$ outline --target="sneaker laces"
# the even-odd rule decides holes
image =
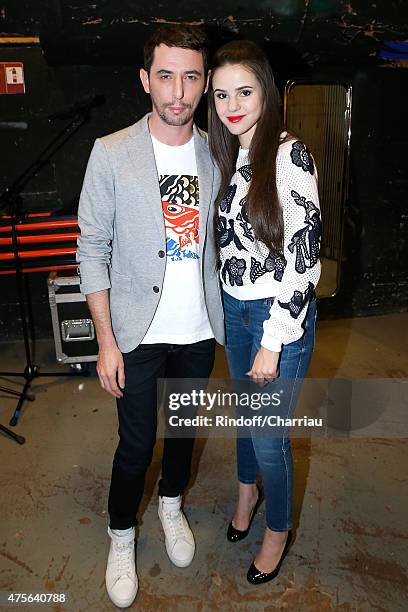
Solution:
[[[183,518],[184,518],[181,510],[163,510],[163,514],[168,522],[171,531],[171,535],[177,540],[180,539],[186,539],[186,532],[184,523]]]
[[[132,556],[133,544],[132,542],[128,543],[114,543],[115,553],[115,567],[117,571],[117,579],[125,575],[130,576],[131,560]]]

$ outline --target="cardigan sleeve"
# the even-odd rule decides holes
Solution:
[[[268,350],[279,352],[283,346],[301,338],[304,332],[303,325],[309,303],[319,279],[321,268],[319,258],[321,231],[321,223],[317,183],[317,173],[313,159],[305,144],[299,141],[290,140],[283,143],[278,150],[277,161],[277,182],[279,198],[283,213],[284,231],[283,255],[286,262],[280,286],[270,310],[270,317],[263,323],[263,336],[260,344]]]

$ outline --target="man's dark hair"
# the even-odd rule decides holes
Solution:
[[[208,60],[207,39],[205,33],[199,27],[181,24],[170,24],[158,28],[150,37],[144,45],[144,68],[149,74],[154,58],[154,54],[155,48],[162,44],[171,47],[175,47],[194,50],[202,53],[205,75],[208,69]]]

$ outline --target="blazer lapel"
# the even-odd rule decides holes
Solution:
[[[213,174],[214,170],[209,153],[207,142],[205,137],[201,135],[196,126],[194,126],[194,140],[199,186],[199,237],[200,263],[201,267],[203,263],[203,250],[206,237],[208,216],[211,202],[213,187]]]
[[[130,131],[127,143],[128,152],[135,166],[135,176],[138,180],[138,183],[144,192],[151,211],[161,235],[164,243],[165,241],[165,231],[162,204],[159,182],[154,152],[147,121],[149,115],[146,115],[137,123],[133,125]]]

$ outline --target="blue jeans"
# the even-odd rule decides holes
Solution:
[[[237,437],[237,463],[238,481],[248,484],[255,483],[260,469],[262,475],[265,497],[267,526],[273,531],[285,531],[292,528],[292,508],[293,466],[290,442],[286,429],[282,429],[282,436],[261,436],[248,427],[246,437]],[[236,380],[249,379],[245,375],[251,368],[263,335],[263,322],[269,318],[269,311],[274,298],[240,301],[223,291],[226,331],[226,351],[231,377]],[[286,400],[279,410],[280,416],[288,417],[292,414],[301,382],[305,376],[310,362],[314,346],[316,311],[316,299],[312,298],[308,306],[308,310],[303,326],[305,331],[300,339],[282,347],[279,364],[279,379],[285,379],[285,387],[291,387],[291,393],[285,394]],[[267,386],[257,391],[267,392]]]

